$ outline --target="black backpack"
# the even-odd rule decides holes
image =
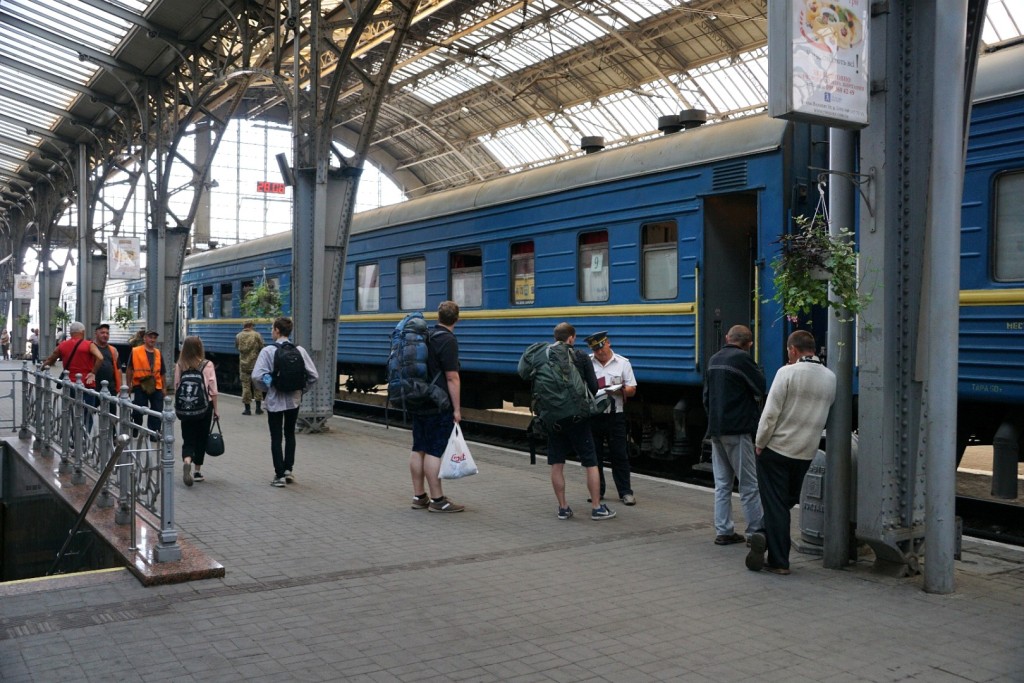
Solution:
[[[284,342],[277,345],[274,359],[272,377],[272,386],[282,392],[292,392],[305,389],[307,385],[307,376],[304,359],[298,348],[290,342]]]
[[[210,410],[210,402],[203,374],[203,369],[209,361],[205,361],[196,369],[187,369],[182,371],[178,385],[175,391],[175,399],[174,403],[176,416],[181,420],[189,420],[202,417]]]

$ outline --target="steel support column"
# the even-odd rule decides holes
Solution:
[[[77,290],[76,295],[78,307],[77,319],[86,325],[87,332],[92,328],[95,315],[93,309],[94,299],[91,295],[93,284],[92,271],[93,267],[91,234],[89,222],[91,212],[88,205],[89,191],[88,147],[82,142],[79,147],[76,179],[77,183],[77,243],[78,247],[77,270]]]

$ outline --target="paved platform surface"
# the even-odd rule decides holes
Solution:
[[[225,578],[146,588],[124,570],[17,583],[0,587],[0,681],[617,681],[1024,681],[1024,552],[968,541],[953,596],[923,593],[921,578],[895,579],[874,575],[865,561],[843,572],[823,569],[818,558],[794,554],[791,577],[746,571],[743,546],[714,546],[711,491],[642,478],[633,483],[640,504],[631,508],[611,503],[619,517],[595,523],[585,515],[559,522],[545,464],[530,466],[526,456],[480,445],[472,448],[482,473],[445,486],[448,494],[468,509],[456,515],[410,510],[408,432],[334,418],[328,435],[299,435],[295,485],[274,489],[264,418],[240,416],[240,401],[225,396],[221,410],[228,451],[203,468],[208,480],[189,488],[176,481],[178,520],[181,532],[227,568]],[[569,465],[566,470],[570,502],[579,514],[588,509],[582,471]]]

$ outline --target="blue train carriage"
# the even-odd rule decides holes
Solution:
[[[958,458],[969,440],[992,445],[998,432],[1000,441],[1019,447],[1024,429],[1024,200],[1024,44],[987,55],[979,68],[966,162],[962,216],[958,428]]]
[[[343,291],[338,359],[352,389],[365,389],[381,383],[388,333],[407,310],[435,311],[439,302],[450,298],[459,303],[463,406],[496,409],[505,401],[529,405],[529,387],[515,376],[517,360],[528,343],[551,339],[554,325],[566,319],[576,326],[580,338],[599,330],[608,330],[615,350],[631,359],[641,389],[629,406],[635,440],[654,458],[677,459],[684,449],[685,423],[700,442],[703,418],[700,397],[704,366],[732,324],[743,323],[756,330],[755,354],[771,376],[783,360],[786,326],[762,300],[771,296],[771,277],[765,268],[792,213],[807,213],[816,170],[827,165],[826,130],[756,116],[682,132],[360,214],[355,219]]]
[[[241,314],[241,301],[247,293],[265,279],[268,285],[281,293],[283,315],[291,315],[290,293],[291,271],[291,233],[280,233],[227,247],[190,255],[185,259],[178,298],[179,345],[184,336],[197,335],[203,340],[206,355],[216,365],[219,387],[229,391],[240,391],[238,356],[234,341],[246,318]],[[256,318],[257,328],[269,344],[272,318]]]

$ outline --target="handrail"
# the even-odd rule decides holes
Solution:
[[[129,436],[122,434],[117,437],[118,443],[112,455],[108,460],[95,485],[72,527],[69,529],[68,536],[57,555],[54,562],[46,576],[50,576],[55,573],[79,528],[84,521],[88,513],[110,474],[116,465],[129,441]]]

